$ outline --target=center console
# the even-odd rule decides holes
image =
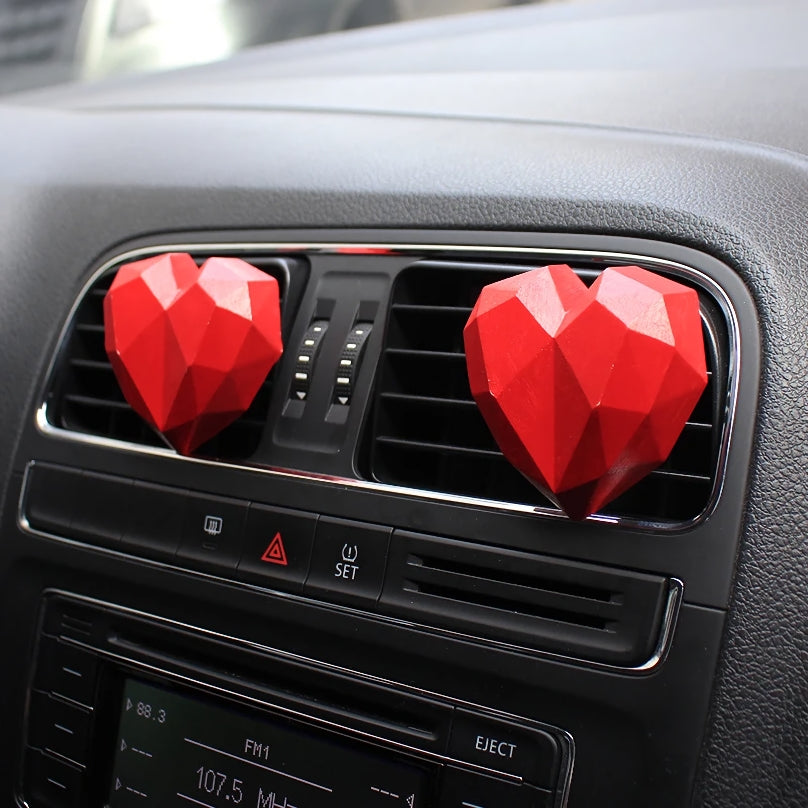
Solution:
[[[52,591],[45,597],[29,695],[26,754],[22,791],[29,808],[60,806],[126,808],[145,805],[258,806],[262,808],[326,808],[352,805],[388,807],[507,805],[517,808],[546,808],[562,804],[572,767],[573,748],[570,736],[558,728],[292,656],[167,621]]]
[[[120,245],[87,270],[53,345],[15,457],[1,532],[10,559],[5,600],[27,618],[7,651],[28,664],[8,694],[19,756],[9,756],[18,805],[30,808],[189,808],[581,808],[588,806],[680,808],[691,800],[732,584],[750,449],[759,355],[753,305],[738,278],[717,259],[677,245],[577,234],[291,232],[193,233]],[[482,287],[541,265],[567,263],[584,283],[593,283],[606,266],[638,266],[691,287],[698,295],[709,381],[668,461],[607,507],[583,521],[568,519],[504,460],[469,392],[462,331]],[[175,452],[125,402],[104,349],[103,300],[124,263],[171,251],[189,252],[199,264],[214,256],[239,256],[278,280],[285,350],[247,412],[188,458]]]

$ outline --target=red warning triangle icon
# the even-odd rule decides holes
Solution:
[[[260,559],[265,562],[286,566],[288,562],[282,538],[281,533],[277,532]]]

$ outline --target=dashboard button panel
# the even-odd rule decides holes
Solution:
[[[384,614],[435,630],[461,633],[480,642],[508,643],[521,651],[541,651],[628,668],[644,664],[671,639],[673,615],[682,595],[679,583],[664,577],[453,539],[446,536],[414,533],[384,525],[352,520],[126,478],[53,466],[35,461],[30,463],[25,476],[20,523],[24,530],[84,541],[95,546],[110,546],[137,559],[163,561],[186,571],[198,571],[279,591]],[[63,483],[67,491],[84,491],[81,496],[49,498],[49,491]],[[102,502],[92,506],[89,491]]]

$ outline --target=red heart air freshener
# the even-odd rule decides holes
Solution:
[[[605,269],[589,289],[566,264],[540,268],[484,287],[463,332],[471,391],[493,435],[507,459],[572,518],[584,519],[633,485],[667,458],[706,385],[706,367],[698,297],[693,289],[635,266]]]
[[[188,253],[166,254],[121,266],[104,300],[105,348],[124,396],[136,412],[161,432],[181,454],[188,454],[246,411],[267,375],[282,353],[278,283],[274,278],[238,258],[210,257],[200,269]]]

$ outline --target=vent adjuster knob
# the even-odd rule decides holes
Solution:
[[[373,322],[357,322],[353,327],[344,344],[339,360],[333,392],[332,403],[348,407],[351,403],[358,371],[365,345],[373,327]]]

